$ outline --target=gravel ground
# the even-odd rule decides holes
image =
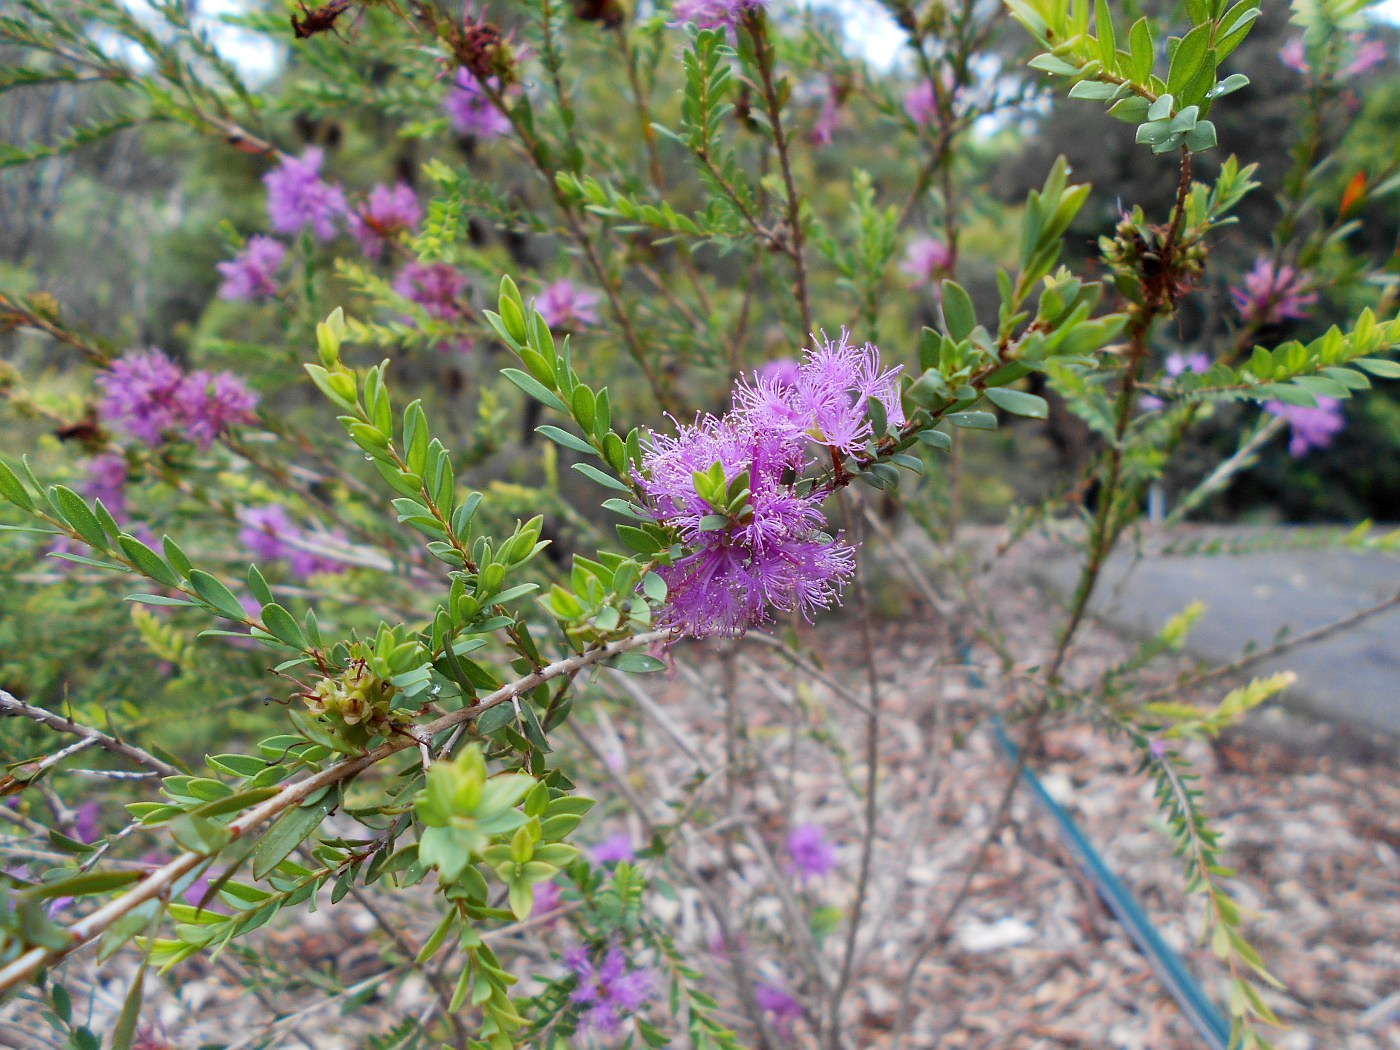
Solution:
[[[825,909],[846,909],[859,865],[865,716],[832,690],[814,682],[796,688],[777,653],[747,641],[733,648],[733,687],[715,650],[681,650],[675,676],[627,679],[648,691],[655,714],[639,714],[635,697],[604,706],[578,730],[604,762],[580,762],[579,777],[601,802],[590,838],[643,827],[627,796],[663,823],[673,804],[690,805],[703,832],[685,835],[666,863],[678,899],[656,898],[658,913],[724,991],[729,971],[715,925],[682,871],[708,884],[745,923],[745,956],[757,978],[810,994],[799,963],[809,942],[788,920],[793,905],[817,916],[816,953],[828,974],[840,963],[843,933],[822,934]],[[1344,751],[1312,746],[1315,731],[1299,723],[1273,722],[1268,733],[1238,733],[1212,745],[1187,745],[1238,877],[1232,885],[1252,916],[1246,930],[1287,990],[1268,997],[1289,1028],[1274,1038],[1279,1050],[1377,1050],[1400,1047],[1400,780],[1392,746],[1381,740]],[[865,928],[847,1007],[853,1047],[892,1047],[901,980],[918,940],[945,909],[989,825],[1008,770],[985,722],[1048,656],[1057,616],[1023,569],[1041,553],[1033,543],[1000,565],[989,593],[1019,665],[1004,677],[981,646],[971,652],[978,673],[938,667],[948,626],[893,584],[879,588],[880,607],[903,604],[904,614],[879,624],[874,644],[882,671],[880,815]],[[1201,1042],[1120,927],[1085,883],[1043,814],[1022,791],[944,946],[919,969],[912,997],[911,1048],[1194,1050]],[[267,1019],[309,1003],[306,981],[321,973],[345,984],[371,981],[353,1016],[328,1007],[278,1026],[268,1045],[335,1050],[366,1045],[368,1035],[429,1007],[433,997],[419,977],[374,982],[396,950],[361,906],[349,900],[260,935],[260,949],[287,973],[248,992],[239,983],[237,957],[192,963],[154,984],[152,1046],[229,1045],[262,1032]],[[1218,1002],[1223,998],[1223,968],[1199,943],[1200,903],[1183,897],[1182,870],[1128,749],[1067,720],[1050,726],[1034,767]],[[819,823],[838,849],[838,871],[807,884],[785,877],[787,901],[773,892],[770,864],[781,868],[786,831],[798,823]],[[833,679],[852,692],[863,689],[866,645],[854,617],[803,630],[803,639]],[[71,981],[95,988],[94,1024],[118,1011],[131,965],[117,960],[98,970],[86,955],[68,965]],[[1069,676],[1087,682],[1128,652],[1128,644],[1093,624],[1081,634]],[[432,919],[418,898],[384,901],[381,914],[410,946],[421,942]],[[0,1007],[0,1046],[43,1047],[32,1006]],[[544,968],[567,934],[555,927],[504,938]],[[727,749],[725,697],[750,721],[747,740]],[[696,765],[720,771],[733,759],[733,801],[720,774],[697,784]],[[777,1045],[816,1045],[801,1021]],[[1184,664],[1167,662],[1157,674],[1169,682]]]

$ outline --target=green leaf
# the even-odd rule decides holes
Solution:
[[[645,653],[628,652],[619,655],[608,661],[609,665],[619,670],[630,673],[649,673],[666,669],[666,664],[662,661]]]
[[[79,874],[51,882],[42,883],[25,891],[26,895],[41,899],[49,899],[68,896],[73,897],[103,894],[140,880],[145,874],[140,870],[119,871],[93,871]]]
[[[1172,57],[1167,78],[1168,91],[1176,95],[1183,94],[1187,86],[1203,66],[1209,48],[1213,27],[1211,23],[1196,25],[1181,41]]]
[[[131,535],[123,533],[119,536],[117,541],[121,550],[142,574],[166,586],[178,587],[180,583],[179,577],[156,552]]]
[[[247,618],[247,612],[232,591],[220,581],[208,573],[197,569],[192,569],[188,575],[189,581],[196,594],[222,615],[235,621],[242,622]]]
[[[995,387],[985,390],[986,398],[1000,408],[1014,415],[1040,419],[1048,418],[1049,403],[1039,395],[1003,387]]]
[[[960,341],[966,338],[976,326],[976,316],[974,307],[969,295],[960,285],[950,280],[943,280],[942,285],[942,306],[946,329],[953,339]]]
[[[144,985],[147,968],[143,961],[132,981],[112,1033],[111,1050],[130,1050],[137,1031],[144,995]]]
[[[1131,27],[1129,40],[1130,46],[1130,61],[1128,72],[1135,83],[1146,86],[1151,78],[1155,55],[1151,29],[1145,17],[1140,19]]]
[[[542,425],[535,428],[536,432],[562,446],[586,455],[597,456],[597,450],[586,441],[558,427],[550,425]]]
[[[573,463],[572,469],[582,474],[603,487],[626,494],[631,494],[631,489],[624,483],[587,463]]]
[[[56,486],[49,491],[49,497],[62,517],[79,535],[87,544],[100,551],[107,551],[111,540],[103,529],[97,517],[82,497],[72,490],[63,486]]]
[[[953,442],[950,434],[940,430],[930,428],[919,431],[917,435],[917,441],[942,451],[951,451]]]
[[[981,411],[952,412],[943,418],[956,426],[969,429],[988,430],[996,430],[996,416],[992,413]]]
[[[198,604],[187,599],[154,594],[139,593],[126,596],[124,600],[155,606],[185,606],[190,607]]]
[[[318,828],[334,806],[336,795],[332,792],[313,805],[297,807],[281,818],[260,841],[254,853],[253,873],[255,878],[264,878],[281,863]]]
[[[0,460],[0,496],[24,510],[32,513],[36,506],[32,498],[14,471]]]
[[[570,414],[570,410],[558,396],[546,388],[533,377],[522,371],[512,368],[502,369],[501,374],[522,391],[549,407],[566,414]]]
[[[263,624],[267,631],[279,640],[296,649],[307,649],[307,643],[300,626],[286,609],[275,603],[269,603],[263,607],[261,615]]]

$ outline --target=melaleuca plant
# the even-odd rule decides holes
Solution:
[[[275,4],[213,21],[193,4],[21,0],[0,18],[0,89],[66,101],[73,119],[0,148],[5,170],[65,175],[106,141],[195,156],[181,176],[204,203],[186,227],[131,231],[158,255],[175,322],[102,316],[130,274],[62,300],[21,267],[0,269],[4,635],[5,867],[0,882],[0,989],[76,1046],[100,1046],[80,952],[132,960],[110,1046],[159,1045],[144,1013],[148,974],[203,956],[252,988],[281,980],[291,1001],[252,1038],[269,1046],[308,1013],[418,975],[432,1001],[363,1038],[368,1046],[858,1046],[869,1040],[851,990],[887,979],[869,949],[903,892],[910,845],[881,823],[892,770],[888,683],[872,618],[872,555],[889,551],[946,628],[936,662],[1001,677],[996,706],[1022,738],[981,847],[939,893],[938,921],[904,941],[893,1042],[918,1040],[918,986],[1002,830],[1051,717],[1080,719],[1133,749],[1202,912],[1224,1019],[1191,1015],[1229,1047],[1265,1047],[1279,1007],[1266,961],[1254,947],[1187,742],[1219,734],[1291,683],[1285,674],[1234,684],[1200,704],[1183,698],[1255,663],[1253,654],[1160,688],[1146,684],[1201,614],[1194,605],[1101,674],[1076,674],[1076,650],[1111,553],[1138,535],[1149,494],[1196,448],[1167,527],[1226,491],[1286,428],[1293,457],[1333,442],[1351,400],[1400,373],[1393,279],[1358,245],[1359,215],[1400,188],[1394,159],[1333,179],[1346,86],[1379,63],[1357,0],[1298,0],[1284,62],[1300,79],[1301,134],[1277,179],[1268,158],[1236,155],[1220,114],[1250,99],[1250,79],[1231,64],[1265,14],[1257,0],[1193,0],[1129,19],[1101,0],[886,4],[909,60],[890,70],[864,61],[833,21],[758,0],[680,0],[669,6],[520,0],[488,13],[424,0]],[[1062,620],[1032,658],[1005,631],[986,564],[958,541],[966,488],[1011,474],[977,432],[1037,433],[1069,422],[1086,434],[1072,471],[1005,512],[998,557],[1037,530],[1071,535],[1079,572]],[[1007,127],[1086,100],[1134,127],[1135,163],[1171,182],[1166,198],[1130,200],[1053,160],[1014,201],[988,189]],[[315,907],[367,914],[384,949],[378,977],[298,981],[265,938]],[[839,830],[806,821],[790,787],[802,744],[857,816]],[[225,46],[232,30],[290,49],[277,77],[255,86]],[[838,614],[860,631],[863,668],[826,660],[817,630]],[[787,725],[740,702],[741,676],[783,706]],[[935,720],[922,746],[932,756],[959,747],[966,733]],[[931,542],[922,564],[886,523],[892,515]],[[1399,540],[1356,529],[1338,543],[1392,551]],[[1186,327],[1205,301],[1228,306],[1228,320]],[[750,641],[783,660],[779,672],[748,659]],[[686,704],[661,703],[669,679],[688,689]],[[1279,206],[1249,212],[1269,180]]]

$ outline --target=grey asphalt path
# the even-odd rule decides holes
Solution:
[[[1187,650],[1205,660],[1221,664],[1238,656],[1251,641],[1260,649],[1274,644],[1285,630],[1290,637],[1327,625],[1400,592],[1400,558],[1366,552],[1303,549],[1235,554],[1165,555],[1147,550],[1141,560],[1124,551],[1110,559],[1092,611],[1104,621],[1133,635],[1154,634],[1170,617],[1196,599],[1207,607],[1188,640]],[[1282,702],[1327,720],[1400,736],[1400,609],[1399,605],[1322,640],[1295,648],[1252,667],[1250,675],[1292,669],[1299,677]],[[1077,565],[1069,556],[1049,559],[1039,566],[1043,581],[1061,595],[1069,595],[1077,579]],[[1231,537],[1229,530],[1211,529],[1210,536]],[[1256,534],[1241,529],[1234,538]]]

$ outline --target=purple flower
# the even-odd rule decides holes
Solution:
[[[207,450],[216,437],[233,425],[252,422],[258,399],[239,378],[228,372],[213,373],[198,371],[188,375],[179,387],[178,400],[185,436]]]
[[[425,263],[411,261],[403,267],[393,281],[393,291],[423,307],[429,316],[441,320],[452,320],[464,316],[464,311],[458,300],[467,288],[467,277],[447,263]]]
[[[817,145],[829,145],[833,140],[835,131],[839,123],[841,110],[841,102],[835,82],[829,82],[823,94],[821,106],[811,132],[811,141]]]
[[[930,237],[923,237],[911,241],[899,269],[911,278],[912,282],[915,286],[933,283],[938,277],[946,272],[952,260],[951,252],[945,243]]]
[[[630,835],[625,832],[620,832],[599,843],[590,850],[590,856],[594,862],[601,865],[614,864],[633,861],[635,857],[635,850]]]
[[[346,200],[341,189],[323,181],[318,174],[324,156],[319,148],[310,148],[299,158],[284,157],[277,168],[266,174],[263,180],[267,188],[267,207],[271,226],[275,232],[294,235],[309,226],[323,242],[332,239],[336,233],[336,220],[347,210]]]
[[[580,946],[563,953],[563,961],[577,979],[577,984],[570,996],[572,1002],[581,1009],[581,1026],[606,1038],[616,1037],[627,1019],[639,1011],[655,993],[655,983],[652,973],[644,968],[631,966],[620,946],[614,944],[608,948],[598,963],[587,948]]]
[[[899,399],[898,369],[883,371],[876,346],[855,347],[844,330],[838,343],[825,338],[808,352],[794,376],[790,367],[768,369],[740,381],[734,393],[734,409],[723,418],[701,417],[692,425],[679,425],[676,437],[650,433],[639,479],[659,520],[674,528],[692,552],[659,571],[669,589],[662,624],[696,637],[739,634],[770,619],[772,610],[811,612],[831,605],[854,570],[854,551],[826,534],[819,505],[826,491],[809,486],[801,493],[796,483],[809,464],[809,454],[834,457],[856,454],[871,437],[870,404],[879,400],[888,421],[898,426],[905,421]]]
[[[602,297],[598,291],[578,284],[567,278],[562,278],[544,286],[533,304],[551,329],[572,330],[597,324],[599,319],[596,308]]]
[[[805,466],[804,439],[797,423],[784,418],[779,426],[758,426],[749,413],[736,412],[722,419],[704,417],[692,426],[681,426],[675,438],[651,433],[640,480],[660,519],[676,528],[693,552],[659,571],[668,586],[668,602],[661,623],[694,636],[737,635],[770,619],[770,608],[807,614],[836,600],[840,586],[854,573],[854,550],[823,534],[818,494],[799,495],[791,482]],[[715,506],[697,492],[696,475],[708,472],[717,463],[723,472],[726,486],[731,489],[746,474],[747,500],[725,521],[730,508]],[[783,404],[780,400],[769,414],[770,421]],[[760,380],[754,389],[769,389]]]
[[[181,369],[161,350],[130,353],[112,362],[105,373],[97,377],[96,382],[105,392],[99,409],[103,418],[120,426],[137,439],[154,446],[160,444],[166,433],[177,429],[178,392],[185,377]]]
[[[532,919],[546,916],[560,908],[561,904],[561,889],[557,882],[550,881],[533,886],[533,905],[530,915]],[[554,917],[545,924],[550,925],[558,919]]]
[[[1264,406],[1266,411],[1287,421],[1291,432],[1288,448],[1293,458],[1300,458],[1312,450],[1330,446],[1336,434],[1345,427],[1340,400],[1318,396],[1316,407],[1296,406],[1277,401],[1268,401]]]
[[[1199,374],[1207,372],[1211,366],[1210,358],[1205,353],[1197,352],[1188,356],[1178,353],[1170,353],[1165,362],[1165,370],[1168,376],[1176,377],[1188,372]]]
[[[286,255],[286,247],[274,238],[260,235],[251,238],[241,252],[232,260],[217,264],[217,269],[224,279],[218,293],[221,298],[232,300],[251,300],[276,297],[281,289],[275,275]]]
[[[513,129],[510,120],[498,110],[481,83],[471,71],[464,67],[458,69],[455,79],[444,100],[443,107],[454,130],[460,134],[472,136],[481,139],[491,139],[508,133]]]
[[[809,879],[822,877],[834,870],[837,861],[835,848],[826,840],[824,831],[819,825],[804,824],[793,828],[788,837],[787,846],[790,857],[789,870],[801,877],[805,883]]]
[[[126,512],[125,488],[128,480],[128,465],[124,456],[116,452],[106,452],[89,459],[87,466],[87,480],[81,491],[87,498],[100,500],[113,515],[119,517]]]
[[[906,92],[903,104],[904,111],[913,123],[920,127],[926,127],[937,121],[939,114],[937,99],[931,82],[924,80]]]
[[[308,534],[294,524],[284,508],[274,503],[255,508],[244,508],[237,514],[243,526],[239,533],[239,540],[256,559],[267,561],[286,561],[294,575],[301,578],[344,571],[342,563],[296,546],[296,541],[306,539]]]
[[[787,357],[782,357],[766,363],[756,370],[755,375],[758,380],[772,384],[780,388],[787,388],[795,386],[801,375],[801,366],[797,360]]]
[[[1138,400],[1138,404],[1141,409],[1147,411],[1159,410],[1165,407],[1165,403],[1162,399],[1152,395],[1143,395]]]
[[[849,456],[861,450],[873,432],[869,416],[870,402],[880,401],[889,424],[899,426],[905,422],[898,380],[902,365],[883,371],[879,349],[871,343],[858,348],[850,340],[849,333],[843,328],[839,341],[832,341],[823,334],[819,344],[806,351],[796,384],[782,396],[783,405],[776,404],[773,390],[763,390],[761,383],[736,389],[735,405],[749,414],[756,427],[796,427],[812,441]]]
[[[208,447],[216,436],[234,424],[251,422],[257,398],[237,377],[226,371],[215,376],[203,371],[187,375],[160,350],[128,353],[110,364],[108,370],[95,381],[105,391],[100,408],[103,418],[125,429],[132,436],[155,447],[170,435]]]
[[[90,844],[98,839],[101,835],[100,820],[100,804],[95,801],[89,801],[81,804],[74,809],[72,830],[76,839],[81,842]]]
[[[766,7],[766,0],[675,0],[671,8],[672,24],[677,26],[693,23],[700,29],[726,28],[732,33],[745,12]]]
[[[794,1024],[805,1015],[801,1003],[786,990],[774,984],[760,983],[754,987],[754,999],[760,1010],[772,1017],[774,1026],[783,1037],[790,1039],[793,1033]]]
[[[366,201],[350,215],[348,225],[351,233],[359,243],[364,254],[370,259],[378,259],[382,256],[385,245],[402,232],[415,230],[422,217],[422,209],[412,188],[401,182],[393,186],[379,184],[372,189]]]
[[[1289,265],[1277,266],[1268,258],[1260,257],[1253,268],[1243,279],[1244,288],[1231,288],[1231,295],[1237,309],[1245,320],[1265,325],[1288,319],[1302,319],[1311,315],[1311,308],[1318,298],[1317,293],[1308,290],[1309,278]]]

